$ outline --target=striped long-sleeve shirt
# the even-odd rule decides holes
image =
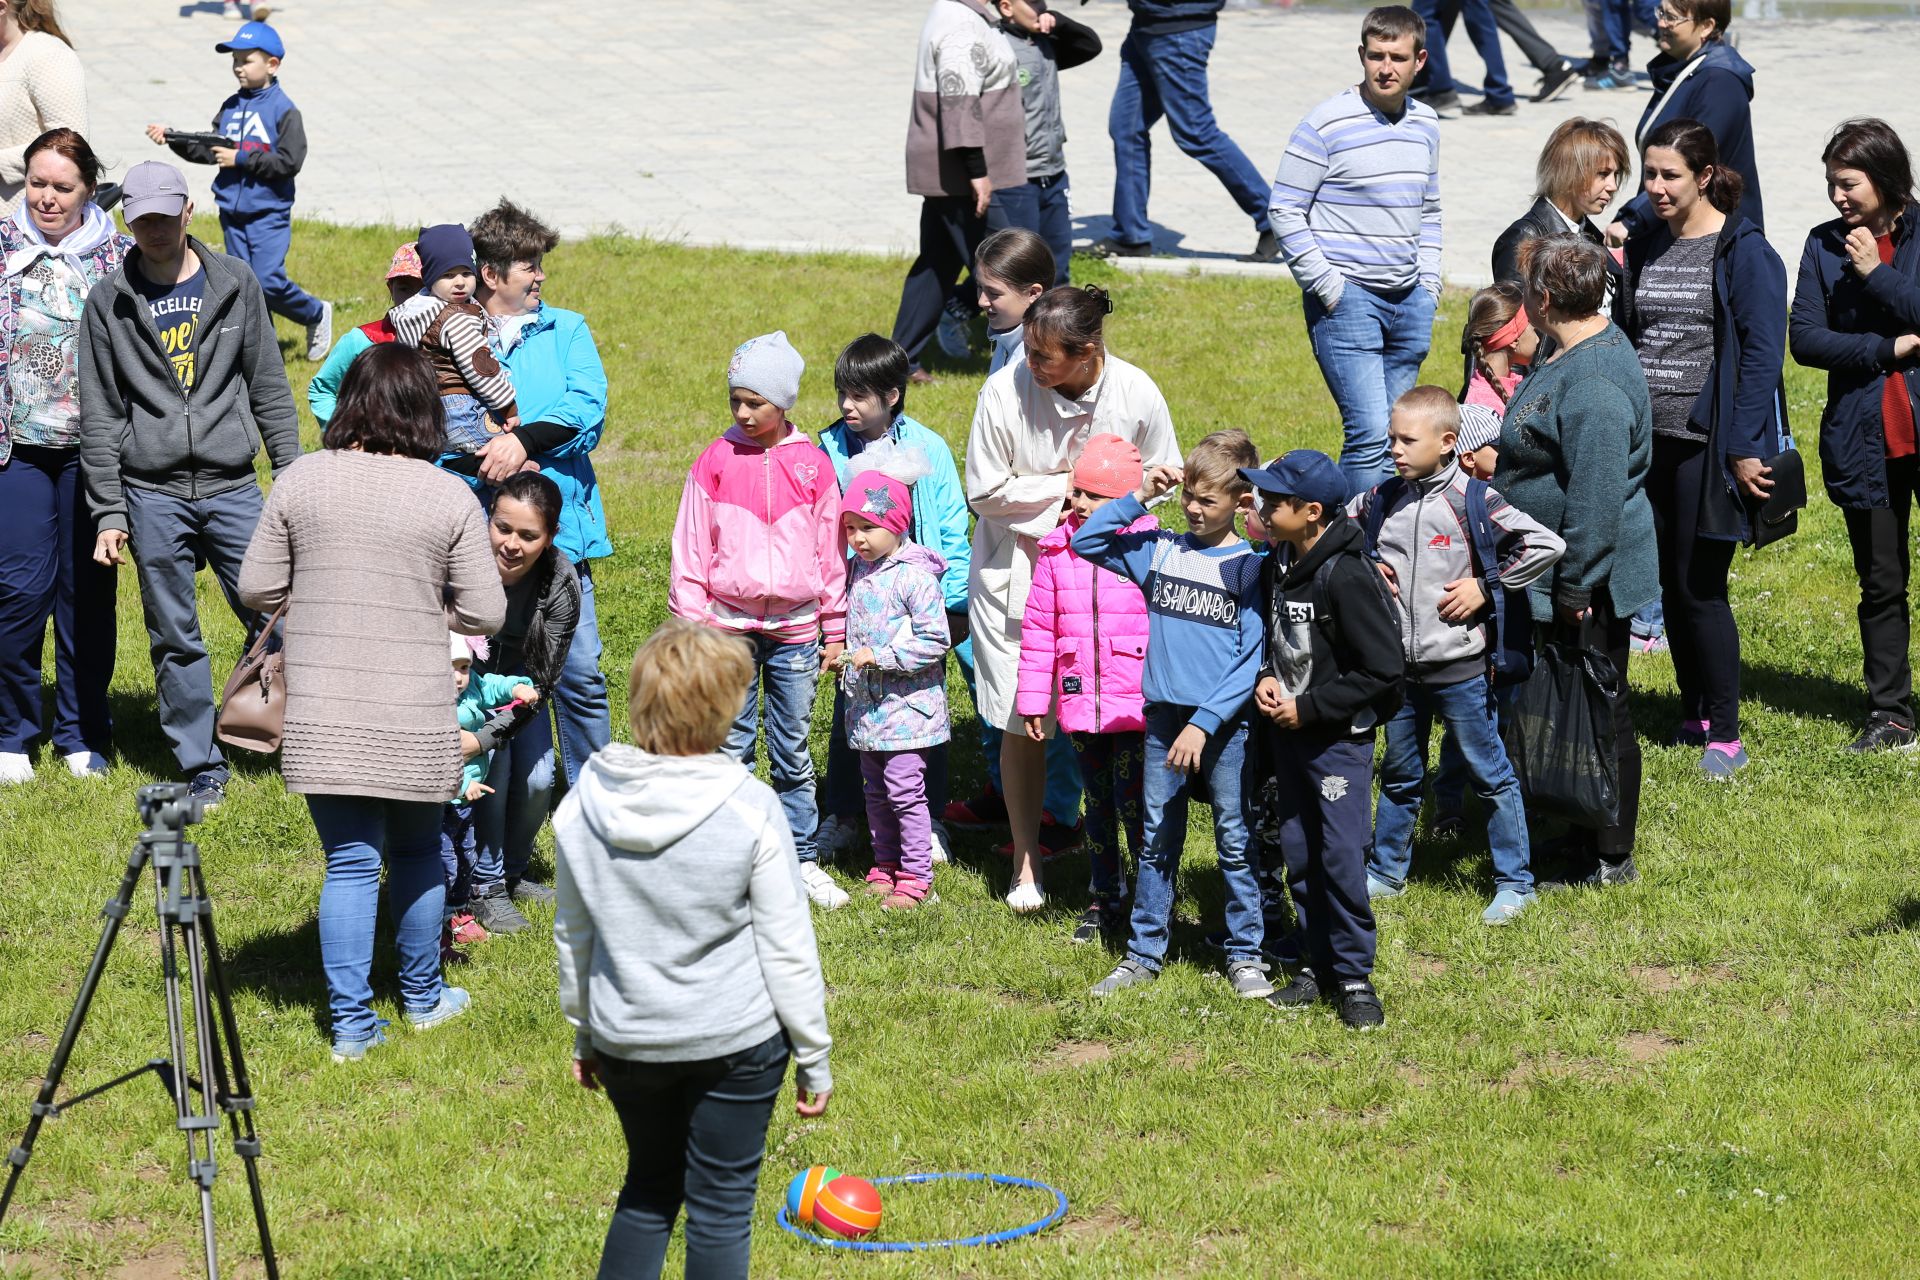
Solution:
[[[471,394],[503,420],[518,415],[512,377],[499,362],[487,341],[485,312],[474,302],[451,303],[423,292],[394,307],[387,316],[400,343],[420,349],[432,361],[441,395]]]
[[[1332,308],[1350,280],[1384,292],[1403,289],[1416,282],[1439,292],[1442,225],[1438,177],[1439,119],[1431,107],[1410,99],[1398,121],[1384,116],[1354,86],[1315,107],[1295,129],[1280,163],[1270,198],[1270,214],[1284,256],[1301,287]]]

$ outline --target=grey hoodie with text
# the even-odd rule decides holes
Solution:
[[[798,1086],[817,1093],[831,1089],[824,984],[806,897],[788,823],[772,789],[726,755],[661,756],[616,743],[593,755],[554,816],[557,853],[555,934],[562,1010],[576,1030],[575,1056],[597,1053],[634,1061],[679,1062],[718,1058],[757,1045],[784,1028],[792,1045]]]

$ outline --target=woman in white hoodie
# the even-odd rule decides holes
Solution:
[[[720,749],[753,677],[753,660],[743,640],[694,623],[671,618],[638,649],[630,676],[629,713],[636,747],[615,743],[592,756],[556,815],[556,936],[562,1009],[575,1030],[574,1076],[583,1087],[605,1089],[620,1119],[629,1149],[629,1166],[604,1245],[600,1277],[658,1277],[674,1221],[685,1204],[686,1274],[713,1277],[747,1276],[754,1199],[768,1124],[791,1056],[796,1064],[797,1113],[807,1118],[824,1113],[831,1090],[823,979],[789,826],[774,791]]]

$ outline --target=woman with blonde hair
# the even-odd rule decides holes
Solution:
[[[1492,253],[1492,269],[1496,282],[1521,283],[1517,254],[1522,243],[1542,236],[1573,233],[1597,244],[1605,243],[1602,230],[1590,220],[1606,212],[1630,173],[1631,155],[1624,137],[1611,123],[1575,116],[1557,125],[1541,152],[1536,167],[1536,199],[1531,209],[1507,228],[1496,241]]]
[[[56,15],[55,0],[5,0],[0,5],[0,214],[13,212],[26,188],[27,146],[49,131],[66,127],[84,135],[88,126],[84,71]]]

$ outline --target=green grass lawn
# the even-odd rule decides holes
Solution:
[[[777,1276],[1852,1277],[1919,1273],[1904,1228],[1919,1216],[1920,942],[1914,756],[1856,759],[1840,753],[1862,711],[1851,563],[1839,514],[1819,497],[1796,537],[1736,561],[1735,605],[1746,643],[1745,739],[1755,763],[1728,787],[1701,781],[1692,751],[1659,747],[1678,714],[1666,659],[1635,659],[1636,710],[1648,742],[1637,887],[1550,898],[1501,931],[1477,923],[1491,880],[1481,840],[1418,844],[1414,888],[1381,910],[1378,975],[1389,1026],[1360,1038],[1320,1011],[1291,1021],[1262,1002],[1236,1002],[1200,943],[1222,901],[1203,817],[1191,834],[1172,966],[1155,987],[1096,1005],[1085,993],[1114,957],[1065,942],[1087,873],[1082,857],[1053,865],[1054,909],[1020,920],[999,904],[1007,871],[980,839],[960,838],[934,908],[896,917],[863,900],[819,920],[838,1088],[828,1116],[802,1124],[783,1106],[772,1122],[756,1239],[755,1274]],[[341,1068],[329,1063],[314,915],[323,864],[305,808],[264,764],[243,759],[226,805],[199,830],[259,1102],[265,1187],[288,1277],[573,1277],[591,1273],[624,1164],[610,1108],[570,1084],[547,929],[482,945],[454,979],[475,993],[470,1016]],[[795,421],[814,430],[834,419],[830,367],[842,343],[890,324],[904,263],[705,251],[608,238],[564,246],[550,261],[549,300],[590,316],[612,379],[612,412],[597,464],[618,551],[596,567],[607,672],[621,707],[628,656],[664,615],[670,526],[685,466],[726,421],[725,359],[740,339],[781,326],[810,361]],[[133,790],[168,773],[132,575],[122,577],[117,763],[109,782],[73,781],[48,750],[35,783],[0,793],[0,1143],[16,1139],[138,827]],[[143,1081],[47,1125],[0,1242],[0,1276],[195,1275],[197,1213],[167,1099]],[[1297,289],[1279,271],[1269,280],[1118,277],[1110,344],[1160,381],[1184,443],[1222,426],[1246,427],[1264,452],[1338,445],[1337,420],[1306,346]],[[1073,1216],[1054,1232],[1004,1248],[898,1258],[830,1254],[777,1231],[771,1215],[787,1176],[814,1161],[868,1175],[965,1168],[1037,1176],[1069,1192]],[[165,1052],[151,898],[143,888],[68,1076],[71,1093]],[[293,275],[338,305],[342,327],[376,316],[395,232],[302,225]],[[1010,1227],[1046,1209],[1038,1197],[949,1184],[894,1192],[883,1231],[895,1239]],[[940,383],[913,392],[909,409],[961,449],[983,366],[935,366]],[[234,1273],[259,1275],[239,1162],[223,1149],[217,1211]],[[1461,295],[1449,295],[1427,379],[1456,387]],[[241,636],[205,574],[201,610],[223,675]],[[1790,399],[1810,461],[1823,380],[1793,369]],[[385,940],[375,970],[380,1011],[399,1017]],[[960,754],[954,791],[969,793],[978,765]]]

